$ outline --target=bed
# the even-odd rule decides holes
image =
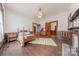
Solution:
[[[17,40],[20,42],[21,46],[22,46],[26,45],[24,44],[33,40],[35,40],[36,36],[32,33],[29,31],[22,30],[20,31],[19,29],[18,34]]]

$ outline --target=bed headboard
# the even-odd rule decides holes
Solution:
[[[33,32],[26,29],[24,28],[26,27],[21,28],[23,29],[17,28],[17,33],[21,33],[21,32],[25,33],[28,32],[32,33]]]
[[[29,31],[24,28],[26,27],[21,28],[23,29],[17,28],[17,32],[19,33],[20,32],[27,32]]]

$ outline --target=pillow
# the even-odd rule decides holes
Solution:
[[[19,36],[23,36],[23,32],[19,32]]]
[[[28,35],[32,33],[29,32],[24,32],[24,35]]]
[[[20,30],[20,32],[27,32],[27,30]]]

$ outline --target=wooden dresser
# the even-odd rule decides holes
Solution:
[[[71,44],[72,49],[72,52],[70,52],[73,54],[71,55],[74,55],[79,56],[79,9],[78,9],[73,13],[75,14],[70,15],[72,14],[69,15],[68,20],[68,30],[72,32],[72,36],[71,38],[72,46]],[[73,51],[77,52],[75,53],[72,53]]]

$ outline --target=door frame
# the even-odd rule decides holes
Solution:
[[[47,23],[52,23],[56,22],[56,32],[58,28],[58,20],[55,21],[52,21]]]
[[[34,34],[37,34],[35,33],[34,32],[34,27],[36,27],[35,31],[36,30],[35,32],[37,32],[37,26],[41,24],[36,23],[32,23],[32,29]]]

